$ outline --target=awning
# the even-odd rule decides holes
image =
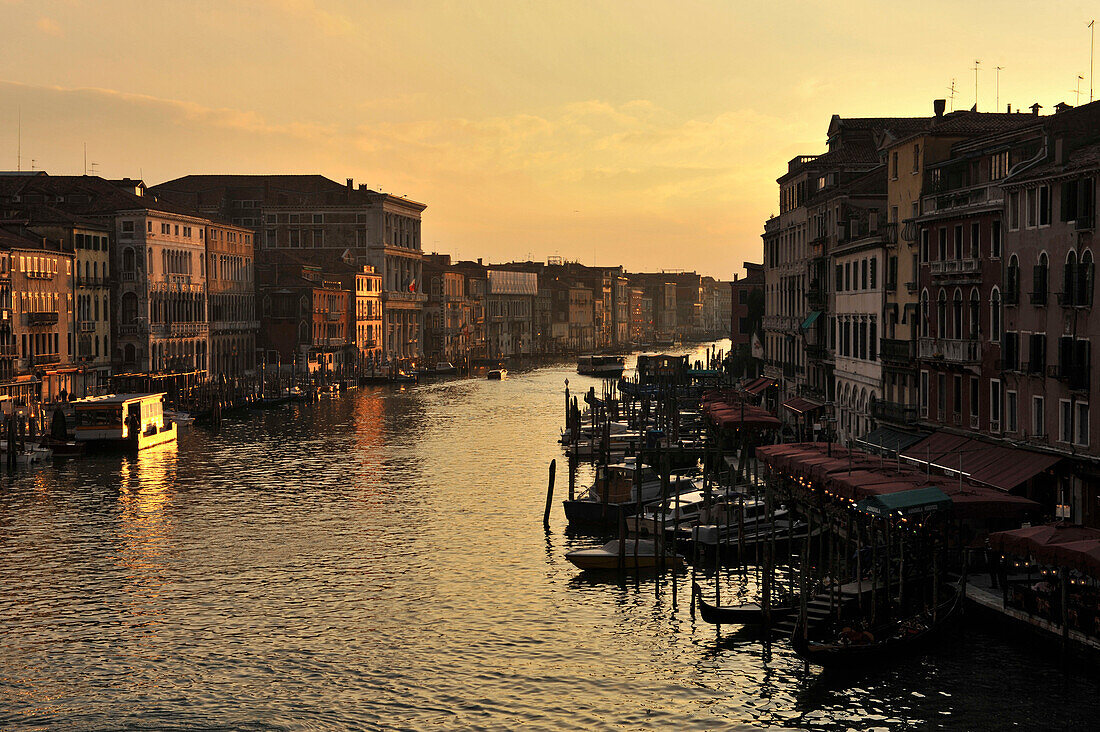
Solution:
[[[964,436],[942,432],[937,432],[902,450],[902,457],[919,465],[929,464],[933,467],[962,474],[973,481],[1005,491],[1011,491],[1059,462],[1061,457],[1021,448],[1004,446]]]
[[[799,415],[803,415],[820,408],[824,405],[814,400],[799,397],[795,397],[783,403],[782,406]]]
[[[879,427],[861,438],[855,440],[856,442],[874,450],[884,450],[890,452],[902,451],[927,437],[929,433],[913,433],[889,427]]]
[[[818,318],[822,315],[822,311],[815,311],[810,312],[800,326],[801,330],[807,330],[811,328]]]
[[[1075,525],[1059,523],[1028,527],[1009,531],[996,532],[989,535],[989,543],[992,548],[1003,553],[1010,553],[1022,556],[1030,554],[1036,555],[1042,553],[1044,549],[1052,545],[1089,540],[1100,540],[1100,530]]]
[[[755,395],[760,393],[769,387],[774,385],[774,381],[769,378],[758,378],[742,387],[744,391]]]
[[[951,508],[951,499],[936,487],[924,487],[879,495],[860,501],[856,504],[857,509],[879,516],[894,514],[905,516],[929,513],[939,510]]]

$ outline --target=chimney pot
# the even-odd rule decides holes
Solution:
[[[1010,114],[1011,114],[1012,110],[1010,102],[1007,106],[1006,112]]]
[[[934,108],[935,116],[938,118],[943,116],[946,106],[946,99],[934,99]]]
[[[349,191],[353,190],[354,186],[354,182],[353,178],[347,178],[346,180],[347,188]]]
[[[1030,106],[1031,111],[1034,116],[1039,116],[1039,110],[1043,107],[1037,102]]]

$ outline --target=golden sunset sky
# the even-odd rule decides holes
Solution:
[[[1089,97],[1089,21],[1100,8],[1095,2],[716,2],[534,2],[315,0],[0,0],[0,170],[17,168],[17,118],[22,118],[22,166],[64,175],[83,172],[83,144],[98,175],[142,177],[151,185],[188,173],[319,173],[425,202],[424,249],[495,260],[558,255],[600,265],[622,264],[633,271],[680,267],[727,279],[747,260],[759,260],[762,222],[777,210],[777,178],[794,155],[821,152],[830,116],[925,116],[955,78],[960,109],[974,104],[974,61],[980,58],[978,109],[993,111],[995,66],[1001,66],[1000,107],[1074,102],[1078,73]]]

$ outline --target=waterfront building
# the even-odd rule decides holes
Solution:
[[[5,213],[6,222],[25,228],[28,233],[59,243],[61,250],[74,254],[75,314],[72,334],[67,336],[74,342],[73,368],[77,369],[68,393],[75,397],[96,394],[107,388],[107,380],[111,372],[111,331],[109,294],[112,227],[102,222],[75,215],[49,205],[41,204],[12,205]]]
[[[537,275],[533,273],[489,268],[487,272],[486,309],[486,339],[490,358],[502,358],[533,355],[533,308],[538,289]]]
[[[466,286],[464,274],[456,267],[451,266],[450,256],[445,254],[430,254],[425,257],[423,268],[428,298],[424,311],[425,357],[429,365],[444,361],[457,365],[465,364],[471,345],[471,304],[466,294]]]
[[[652,319],[652,301],[645,297],[645,291],[643,287],[633,286],[633,280],[632,285],[629,289],[630,335],[631,344],[636,346],[650,342],[653,328]]]
[[[925,124],[920,118],[843,118],[834,114],[829,126],[826,152],[819,155],[800,155],[789,161],[787,172],[776,180],[779,185],[779,214],[766,221],[764,235],[765,315],[764,319],[765,375],[777,383],[779,401],[783,403],[795,398],[810,400],[797,403],[800,409],[816,409],[835,398],[834,354],[835,339],[834,276],[830,247],[849,240],[848,206],[863,210],[866,196],[882,198],[882,190],[848,189],[849,184],[882,165],[878,148],[885,137],[898,137]],[[781,418],[803,422],[808,413],[782,409]]]
[[[733,348],[750,345],[753,332],[753,324],[750,317],[750,300],[755,297],[763,299],[764,281],[764,267],[762,263],[744,262],[745,276],[740,278],[734,273],[734,280],[729,283],[730,295],[730,309],[729,332]]]
[[[261,320],[260,339],[266,362],[302,371],[342,371],[357,365],[355,356],[348,353],[349,309],[352,293],[341,281],[342,274],[324,270],[320,266],[294,261],[287,256],[275,262],[264,261],[257,266]]]
[[[357,266],[371,265],[382,278],[383,321],[382,348],[386,362],[403,362],[423,356],[421,337],[423,304],[427,301],[422,277],[421,217],[426,205],[402,197],[371,190],[348,179],[345,186],[320,175],[190,175],[151,188],[158,195],[252,228],[258,238],[259,250],[265,253],[278,251],[305,252],[321,266],[339,261]]]
[[[628,347],[631,343],[630,328],[631,324],[630,301],[630,280],[620,267],[618,272],[612,272],[612,301],[613,315],[612,322],[613,334],[612,343],[617,347]]]
[[[341,282],[353,300],[353,305],[347,309],[348,318],[346,333],[348,338],[347,349],[348,364],[360,371],[381,366],[382,360],[381,342],[383,329],[382,304],[382,278],[371,265],[363,265],[355,266],[347,265]]]
[[[1100,527],[1100,434],[1094,426],[1099,418],[1090,405],[1100,404],[1100,381],[1092,377],[1092,342],[1100,339],[1100,316],[1095,311],[1095,281],[1097,185],[1100,174],[1100,101],[1074,109],[1063,109],[1043,119],[1041,147],[1020,150],[1008,160],[1010,173],[1001,185],[1005,199],[1002,303],[1005,320],[998,377],[1003,384],[1001,431],[1005,439],[1073,459],[1066,461],[1051,499],[1059,507],[1058,518]]]
[[[209,366],[210,377],[240,378],[256,368],[256,338],[259,327],[255,309],[254,232],[238,226],[229,226],[212,221],[207,227],[205,235],[211,356]]]
[[[76,368],[74,341],[74,254],[63,250],[61,240],[53,240],[24,233],[21,237],[8,237],[5,243],[10,263],[12,342],[16,347],[15,375],[33,383],[30,393],[17,386],[12,390],[20,397],[44,401],[56,401],[63,392],[72,393]]]

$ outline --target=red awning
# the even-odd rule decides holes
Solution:
[[[774,381],[769,378],[759,378],[743,386],[742,389],[747,392],[755,395],[759,394],[770,386],[774,385]]]
[[[1052,545],[1087,540],[1100,540],[1100,531],[1080,526],[1059,523],[1028,527],[1014,530],[993,533],[989,535],[990,546],[998,551],[1024,556],[1029,554],[1036,555]]]
[[[937,432],[901,452],[903,458],[921,465],[930,463],[932,467],[962,473],[973,481],[1008,492],[1055,465],[1062,457],[1025,449],[995,444],[969,437],[942,432]]]
[[[782,406],[799,415],[804,415],[817,409],[821,408],[823,404],[814,400],[799,397],[795,397],[783,403]]]

